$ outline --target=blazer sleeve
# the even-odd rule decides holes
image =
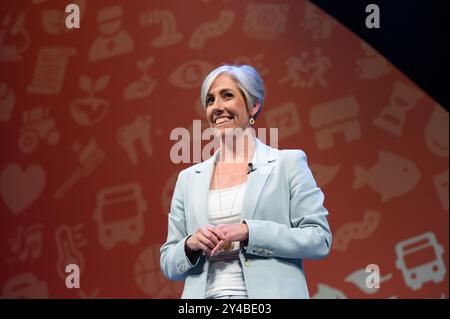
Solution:
[[[198,258],[195,264],[192,264],[186,254],[184,248],[185,242],[188,237],[186,226],[186,219],[184,206],[183,191],[184,176],[182,171],[178,176],[173,194],[170,211],[168,215],[168,233],[166,242],[160,247],[160,266],[163,273],[168,279],[175,280],[184,280],[192,269],[198,265],[201,258]]]
[[[282,224],[268,220],[245,220],[244,222],[248,225],[249,233],[248,242],[245,249],[245,253],[269,257],[294,258],[319,259],[328,255],[330,251],[332,241],[332,237],[329,225],[326,218],[328,212],[323,205],[324,199],[324,194],[317,185],[307,163],[307,159],[305,153],[300,150],[294,150],[293,158],[285,163],[289,178],[290,199],[289,208],[289,213],[291,225]]]

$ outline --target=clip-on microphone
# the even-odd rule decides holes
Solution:
[[[249,174],[257,169],[258,168],[254,167],[252,163],[248,163],[249,169],[247,173],[248,174]]]

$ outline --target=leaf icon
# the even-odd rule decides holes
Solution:
[[[318,286],[318,292],[310,298],[315,299],[347,299],[347,296],[341,291],[328,285],[319,283]]]
[[[345,278],[345,281],[348,282],[352,283],[362,291],[367,294],[373,294],[379,291],[380,288],[370,287],[369,288],[366,284],[366,279],[369,274],[363,268],[355,271],[349,275]],[[389,274],[385,276],[380,278],[380,283],[381,283],[390,279],[391,279],[392,275],[393,274]]]
[[[110,77],[108,76],[110,75],[104,75],[97,79],[94,85],[94,91],[99,92],[97,91],[101,91],[108,85]]]
[[[81,75],[79,79],[79,83],[81,90],[85,92],[89,92],[91,90],[92,86],[92,82],[90,78],[85,75]]]
[[[339,164],[332,166],[328,166],[315,163],[317,164],[311,164],[310,167],[313,172],[313,173],[317,180],[317,182],[320,186],[324,186],[330,182],[336,175],[340,169],[341,164]]]

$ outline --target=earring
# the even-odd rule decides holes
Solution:
[[[255,121],[254,117],[252,116],[251,116],[249,121],[250,125],[254,125]]]

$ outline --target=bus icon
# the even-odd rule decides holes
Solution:
[[[422,234],[397,243],[395,247],[397,257],[396,266],[402,272],[406,285],[413,290],[417,290],[421,288],[424,283],[431,281],[435,283],[441,282],[444,278],[446,271],[445,265],[442,257],[444,252],[443,247],[439,245],[433,232],[428,232],[423,234]]]
[[[144,216],[143,214],[147,207],[147,203],[143,200],[141,189],[139,184],[134,183],[101,190],[97,195],[96,206],[94,213],[94,220],[98,223],[99,239],[101,244],[107,249],[112,249],[118,242],[127,242],[132,245],[136,244],[141,238],[144,232]]]

